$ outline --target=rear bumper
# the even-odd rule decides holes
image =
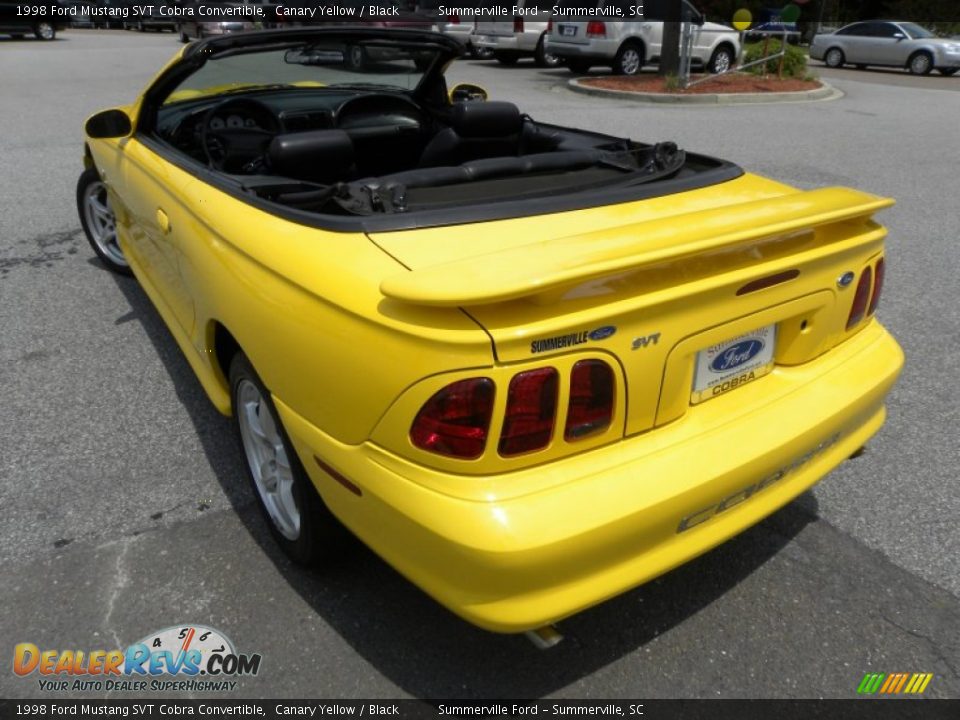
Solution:
[[[496,52],[523,54],[534,54],[540,37],[531,33],[517,33],[510,35],[486,35],[482,33],[478,33],[471,36],[471,40],[476,47],[491,49]]]
[[[349,447],[338,443],[278,401],[281,417],[310,475],[333,512],[367,544],[427,593],[468,621],[492,631],[517,632],[551,623],[648,581],[697,556],[746,529],[801,494],[858,449],[880,428],[885,416],[884,399],[900,371],[904,357],[897,343],[875,320],[853,338],[805,366],[781,368],[760,381],[696,407],[678,421],[618,443],[552,463],[551,474],[562,479],[550,489],[517,497],[472,501],[429,490],[417,480],[426,473],[437,474],[370,444]],[[352,493],[318,467],[315,456],[357,485],[363,495]]]
[[[616,55],[620,45],[616,39],[592,39],[586,43],[577,43],[558,41],[547,35],[546,49],[551,53],[560,57],[589,60],[609,64]]]

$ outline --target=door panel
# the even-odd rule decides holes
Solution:
[[[135,138],[131,138],[124,147],[120,166],[123,204],[126,210],[125,228],[129,242],[133,247],[139,263],[149,275],[149,280],[171,311],[185,333],[191,334],[194,322],[193,302],[186,291],[179,268],[180,244],[185,229],[189,227],[188,214],[184,201],[190,185],[195,182],[193,178],[161,158]]]

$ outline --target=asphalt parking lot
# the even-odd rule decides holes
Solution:
[[[960,329],[956,139],[960,78],[913,78],[902,74],[843,71],[828,74],[845,98],[823,103],[720,107],[649,106],[577,95],[566,89],[567,71],[463,61],[450,72],[455,80],[475,82],[541,120],[655,141],[671,140],[803,188],[842,184],[896,198],[899,204],[879,218],[889,227],[887,280],[880,315],[907,352],[907,367],[889,402],[889,420],[864,456],[834,471],[814,490],[745,534],[661,579],[562,623],[566,642],[543,653],[522,638],[486,634],[451,616],[364,548],[353,548],[326,574],[292,567],[273,545],[252,501],[228,422],[210,406],[179,350],[135,281],[112,276],[96,261],[79,228],[73,191],[81,166],[83,119],[98,109],[129,102],[179,46],[173,35],[74,30],[52,43],[0,39],[0,203],[0,409],[0,620],[7,654],[18,641],[49,648],[114,649],[164,627],[191,622],[218,627],[242,650],[264,655],[263,671],[237,688],[238,697],[852,697],[865,672],[934,672],[927,696],[960,698],[960,501],[955,469],[960,465]],[[0,671],[0,698],[38,696],[36,679],[18,677]]]

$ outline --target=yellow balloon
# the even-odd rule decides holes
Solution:
[[[752,22],[752,13],[747,9],[740,9],[735,12],[733,18],[733,27],[742,31],[748,29]]]

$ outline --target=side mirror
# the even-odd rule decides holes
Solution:
[[[893,34],[893,38],[894,38],[899,41],[904,40],[906,36],[902,33],[897,32]]]
[[[486,90],[479,86],[467,83],[462,83],[453,87],[449,93],[451,103],[482,101],[488,100],[488,95]]]
[[[132,122],[127,113],[119,109],[109,109],[95,114],[88,119],[85,126],[85,131],[89,138],[116,138],[128,136],[132,131]]]

